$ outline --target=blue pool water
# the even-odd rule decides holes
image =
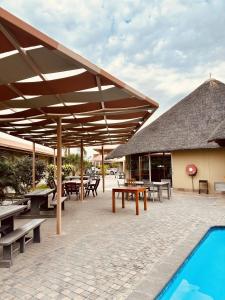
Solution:
[[[176,300],[225,300],[225,227],[212,227],[206,234],[200,242],[181,266],[162,291],[156,298],[158,300],[169,300],[167,299]]]

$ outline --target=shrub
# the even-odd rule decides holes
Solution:
[[[73,166],[70,164],[64,164],[62,167],[62,180],[63,180],[72,173],[73,169]],[[54,170],[55,166],[53,164],[49,164],[47,167],[47,183],[48,185],[50,181],[54,179]],[[55,172],[57,170],[57,166],[56,168]]]
[[[23,158],[17,159],[13,166],[14,172],[14,178],[16,185],[16,192],[20,194],[23,194],[27,192],[31,189],[32,185],[32,158],[28,156],[24,156]],[[36,160],[35,167],[35,175],[36,183],[40,182],[41,179],[44,178],[45,174],[45,170],[46,168],[45,163],[41,160]]]
[[[10,187],[16,190],[16,185],[14,180],[14,176],[12,163],[11,163],[3,156],[1,156],[0,159],[0,203],[5,197],[5,189],[6,187]]]

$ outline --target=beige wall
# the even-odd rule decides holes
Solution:
[[[197,166],[198,172],[194,179],[194,189],[197,190],[198,186],[199,179],[208,180],[210,193],[214,193],[214,181],[225,181],[225,149],[219,149],[196,150],[180,151],[176,151],[172,152],[172,169],[173,183],[173,187],[178,189],[191,190],[192,188],[191,178],[185,173],[186,165],[190,164],[194,164]]]

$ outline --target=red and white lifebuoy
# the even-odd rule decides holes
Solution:
[[[186,167],[186,171],[187,175],[191,176],[195,176],[197,173],[197,169],[196,165],[192,164],[188,164]]]

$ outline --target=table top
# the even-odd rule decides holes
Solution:
[[[146,191],[146,187],[140,186],[125,186],[121,187],[113,188],[112,190],[117,192],[118,191],[122,191],[120,192],[125,191],[125,192],[127,191],[131,191],[129,192],[135,191],[133,192],[138,191],[142,192],[145,191]]]
[[[27,206],[25,205],[10,205],[6,206],[0,206],[0,219],[3,219],[13,215],[15,215],[22,211],[26,209]]]
[[[38,196],[36,197],[43,196],[47,196],[53,192],[54,191],[56,190],[54,189],[39,189],[35,190],[32,192],[26,194],[25,197],[33,197]]]
[[[66,180],[62,182],[65,184],[66,183],[72,183],[81,184],[81,180]],[[89,181],[90,180],[83,180],[83,184],[87,184]]]
[[[169,182],[147,182],[139,181],[135,181],[134,184],[138,186],[139,184],[139,186],[143,186],[148,187],[153,185],[154,186],[169,186]],[[127,183],[125,183],[125,186],[129,186]],[[134,186],[135,185],[130,185],[130,186]]]

